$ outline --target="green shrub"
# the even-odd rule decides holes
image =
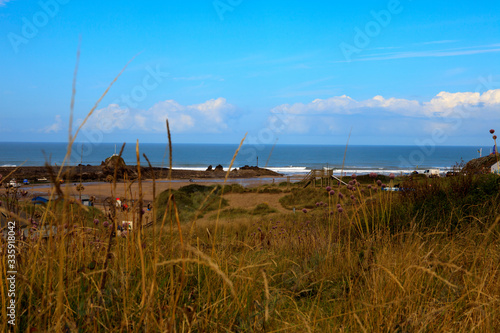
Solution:
[[[172,193],[176,203],[179,214],[179,218],[182,223],[192,220],[198,211],[198,216],[201,217],[207,212],[215,210],[219,208],[221,186],[205,186],[196,184],[192,184],[171,192]],[[157,219],[162,219],[164,215],[167,205],[170,191],[166,190],[159,195],[157,201],[158,212],[157,215]],[[222,201],[222,207],[226,207],[228,204],[227,200],[223,198]]]

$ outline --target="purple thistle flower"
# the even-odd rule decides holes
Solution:
[[[99,224],[99,220],[97,218],[93,220],[93,222],[95,225]]]
[[[354,172],[351,176],[351,178],[355,179],[357,177],[355,173]]]
[[[307,209],[305,208],[302,209],[303,213],[307,213]]]
[[[390,173],[389,177],[390,179],[394,179],[395,178],[395,174],[394,173]]]
[[[377,177],[377,173],[373,172],[372,171],[369,175],[370,178],[376,178]]]
[[[109,227],[109,222],[108,221],[104,221],[103,224],[104,227],[107,228]]]
[[[494,134],[495,132],[495,130],[494,129],[490,129],[489,133],[490,131],[490,134]],[[1,180],[1,176],[0,178]]]
[[[377,182],[376,182],[378,186],[381,186],[382,185],[382,181],[381,180],[377,180]]]
[[[368,189],[372,189],[372,186],[370,185],[367,186]]]
[[[341,207],[341,204],[337,204],[336,206],[337,208]]]
[[[339,192],[339,198],[342,199],[344,198],[343,194]]]
[[[352,180],[347,183],[352,186],[353,184],[354,186],[355,182],[356,181]]]
[[[321,206],[325,205],[325,203],[321,201],[320,204]]]
[[[493,139],[496,140],[497,138],[497,136],[495,135],[493,135]]]
[[[348,186],[347,184],[347,189],[349,190],[353,190],[351,189],[353,188],[351,184],[349,184]]]
[[[335,193],[334,189],[333,191],[332,189],[329,193],[330,195],[334,195]]]
[[[353,186],[351,190],[354,191],[356,190],[356,187]]]
[[[381,186],[382,188],[386,188],[386,184],[382,184]]]
[[[320,203],[318,202],[316,202],[316,206],[319,207],[320,205]]]
[[[326,189],[327,192],[330,192],[331,191],[331,187],[329,186],[327,186]],[[1,179],[1,178],[0,177],[0,179]]]
[[[353,200],[356,198],[354,197],[356,196],[352,195],[349,197]]]
[[[339,207],[338,210],[339,213],[342,213],[343,212],[343,208],[341,207]]]

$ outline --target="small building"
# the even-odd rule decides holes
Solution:
[[[500,174],[499,170],[500,166],[500,162],[497,162],[491,166],[491,173]]]
[[[93,202],[91,201],[90,196],[86,195],[82,195],[81,200],[82,205],[87,206],[93,206]]]
[[[93,204],[92,200],[91,200],[89,195],[81,195],[81,204],[84,206],[93,206]],[[76,201],[80,201],[80,195],[73,195],[70,197]]]

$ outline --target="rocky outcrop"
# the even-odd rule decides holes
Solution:
[[[463,172],[468,173],[486,173],[490,172],[491,166],[497,162],[497,158],[494,154],[490,154],[490,155],[475,159],[469,161],[462,170]],[[500,155],[498,158],[500,159]]]
[[[124,174],[127,174],[129,177],[132,176],[130,171],[132,171],[127,166],[122,157],[118,155],[114,155],[110,157],[109,157],[104,161],[101,163],[102,173],[106,176],[110,175],[113,176],[115,172],[115,168],[116,170],[118,179],[119,178],[123,178]]]
[[[87,166],[65,167],[63,168],[64,179],[70,182],[78,182],[81,174],[81,180],[86,181],[105,181],[108,177],[113,177],[114,173],[114,167],[113,163],[108,161],[107,166],[104,161],[102,165],[96,166]],[[11,179],[15,178],[19,180],[28,179],[30,183],[39,183],[38,179],[46,178],[50,183],[50,175],[47,167],[24,166],[22,167],[0,167],[0,172],[4,177],[1,182],[1,187]],[[172,172],[172,179],[206,179],[225,178],[226,171],[203,171],[174,169]],[[282,175],[267,169],[262,168],[246,166],[238,169],[232,169],[228,178],[249,178],[266,176],[267,177],[281,177]],[[154,167],[152,168],[141,166],[141,179],[150,179],[166,179],[169,173],[167,168]],[[137,166],[133,165],[127,166],[118,161],[119,164],[118,181],[123,181],[123,174],[127,174],[127,179],[132,180],[137,178]],[[53,175],[57,175],[59,171],[59,167],[51,167]],[[8,178],[5,176],[11,174]]]

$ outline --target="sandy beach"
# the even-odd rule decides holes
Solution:
[[[220,185],[224,183],[224,178],[216,179],[195,179],[191,181],[187,180],[156,180],[155,183],[156,196],[166,190],[171,189],[175,190],[188,185],[195,184],[207,186],[216,185]],[[95,196],[98,202],[112,196],[113,192],[112,188],[112,184],[105,182],[90,182],[81,184],[85,187],[81,195]],[[226,184],[238,184],[244,187],[250,188],[268,184],[283,182],[286,178],[278,178],[262,177],[260,178],[228,179]],[[122,198],[124,197],[128,198],[137,199],[139,194],[139,184],[136,182],[131,183],[117,182],[114,196]],[[31,195],[49,196],[52,189],[52,184],[35,184],[22,187],[30,193]],[[153,199],[153,180],[142,181],[142,185],[143,200],[150,203]],[[76,188],[79,183],[62,184],[61,189],[69,188],[70,195],[78,195]],[[296,181],[295,179],[290,181]]]

